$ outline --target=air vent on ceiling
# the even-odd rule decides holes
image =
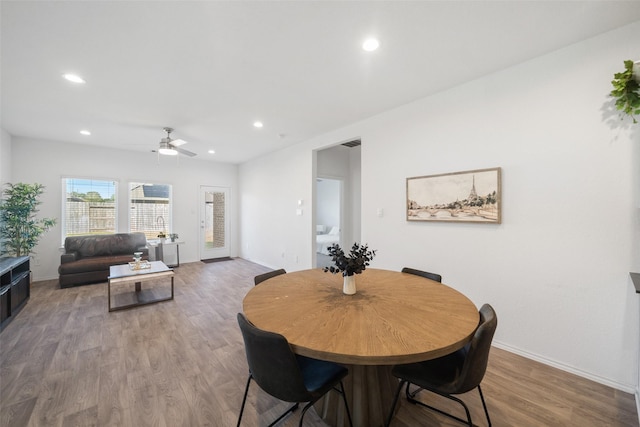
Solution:
[[[351,148],[362,145],[361,144],[361,140],[356,140],[348,142],[341,144],[344,146]]]

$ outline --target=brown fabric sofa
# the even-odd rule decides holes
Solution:
[[[61,263],[58,270],[60,287],[65,288],[77,285],[107,281],[109,274],[109,267],[112,265],[125,264],[133,260],[133,252],[143,252],[143,259],[148,259],[148,251],[145,233],[119,233],[107,235],[89,235],[66,237],[64,247],[66,252],[61,255]]]

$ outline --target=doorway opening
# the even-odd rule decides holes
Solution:
[[[332,244],[338,243],[344,250],[350,248],[354,241],[360,241],[361,217],[360,201],[361,197],[361,148],[360,139],[355,139],[338,145],[315,151],[314,156],[315,162],[313,195],[314,199],[313,208],[313,266],[320,268],[333,264],[326,249]]]

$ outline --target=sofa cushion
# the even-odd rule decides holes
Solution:
[[[133,256],[128,254],[126,255],[117,255],[81,258],[77,261],[60,265],[58,271],[60,275],[83,273],[93,271],[108,271],[110,266],[115,265],[125,264],[133,261]]]
[[[65,239],[65,253],[77,252],[80,258],[100,256],[106,256],[130,254],[132,258],[134,252],[139,251],[141,247],[146,246],[146,238],[144,233],[119,233],[107,235],[71,236]]]

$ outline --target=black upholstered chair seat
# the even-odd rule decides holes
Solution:
[[[387,422],[388,427],[393,419],[395,407],[402,387],[406,385],[405,393],[408,401],[423,406],[466,424],[473,426],[470,412],[466,404],[455,395],[462,394],[477,388],[482,402],[488,425],[492,425],[480,384],[486,371],[491,344],[497,325],[497,316],[493,308],[488,304],[484,304],[479,311],[480,317],[480,322],[471,340],[465,347],[451,354],[435,359],[409,364],[397,365],[392,368],[392,374],[400,380]],[[416,394],[424,390],[428,390],[448,398],[458,403],[464,408],[467,420],[465,420],[415,399]],[[418,385],[418,389],[410,392],[410,384]]]
[[[343,387],[342,380],[348,373],[348,369],[335,363],[301,356],[294,353],[285,337],[279,334],[259,329],[245,318],[242,313],[238,313],[237,318],[244,340],[249,372],[237,426],[240,426],[250,384],[253,379],[266,393],[281,400],[296,403],[269,425],[272,426],[288,414],[298,408],[299,402],[310,402],[304,407],[298,425],[302,426],[305,413],[316,401],[331,390],[339,392],[342,396],[350,425],[352,424],[349,410]]]
[[[296,355],[296,359],[302,373],[304,385],[309,395],[309,401],[317,399],[333,388],[333,385],[337,383],[348,374],[348,369],[340,365],[334,363],[306,357],[304,356]]]
[[[391,373],[398,378],[412,378],[411,383],[425,389],[431,390],[435,389],[443,393],[464,393],[468,391],[459,389],[458,384],[468,350],[468,346],[451,354],[425,362],[420,362],[411,364],[394,366]]]

